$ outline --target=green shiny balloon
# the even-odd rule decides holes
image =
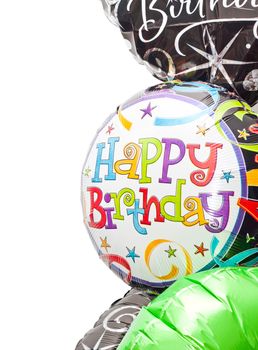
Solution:
[[[159,296],[141,311],[117,350],[245,350],[258,350],[258,268],[245,268],[237,267],[211,270],[187,276],[179,280]]]

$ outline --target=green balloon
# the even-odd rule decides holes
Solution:
[[[236,267],[211,270],[184,277],[176,282],[147,306],[143,308],[133,323],[117,350],[245,350],[258,349],[258,267],[250,268]]]

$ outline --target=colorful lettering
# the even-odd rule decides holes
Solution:
[[[105,175],[105,180],[116,180],[116,175],[113,171],[114,156],[115,150],[115,146],[116,142],[119,142],[120,138],[118,137],[112,137],[108,139],[109,149],[109,155],[107,159],[102,159],[103,150],[106,146],[105,143],[101,143],[97,144],[97,148],[98,150],[95,169],[95,173],[93,178],[92,179],[92,183],[102,182],[102,178],[100,178],[100,165],[104,165],[108,167],[108,173],[109,174]]]
[[[141,150],[140,146],[134,143],[129,143],[131,144],[126,145],[124,149],[124,154],[126,158],[127,159],[120,160],[115,162],[115,164],[114,168],[117,174],[124,175],[128,175],[127,177],[130,179],[138,179],[140,175],[136,174],[136,173],[141,154]],[[125,165],[129,165],[129,169],[124,170],[120,168]]]
[[[147,176],[148,166],[155,163],[160,157],[162,153],[162,145],[160,141],[158,139],[154,138],[146,138],[144,139],[139,139],[139,143],[142,144],[142,178],[140,179],[140,183],[151,183],[151,177]],[[155,153],[150,159],[149,156],[149,147],[151,143],[154,147],[155,149]]]
[[[208,201],[208,199],[212,197],[212,193],[203,193],[199,194],[199,196],[202,202],[202,204],[204,211],[211,215],[214,219],[210,223],[205,226],[207,230],[213,233],[218,233],[223,231],[226,227],[228,222],[230,210],[230,197],[235,195],[233,191],[219,191],[217,194],[222,197],[222,202],[220,208],[216,209],[210,207]],[[220,221],[218,219],[219,217]]]
[[[170,183],[172,182],[172,178],[168,177],[168,169],[170,165],[174,165],[178,163],[184,158],[185,154],[185,146],[184,142],[178,139],[163,138],[161,143],[165,143],[164,159],[163,164],[162,172],[162,176],[159,180],[160,183]],[[179,152],[178,156],[173,159],[170,158],[171,149],[172,145],[177,146]]]
[[[206,161],[201,161],[197,160],[195,153],[196,149],[200,150],[200,145],[198,144],[190,144],[186,146],[189,150],[189,156],[193,164],[194,165],[201,169],[203,169],[207,170],[207,175],[204,174],[206,173],[202,170],[197,170],[191,173],[190,177],[193,184],[197,186],[207,186],[211,181],[214,175],[216,169],[218,153],[218,149],[222,149],[224,145],[220,144],[210,143],[206,143],[205,146],[210,148],[210,152],[209,156]]]

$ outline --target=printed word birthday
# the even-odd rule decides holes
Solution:
[[[116,230],[118,222],[125,221],[125,216],[132,219],[135,231],[143,236],[148,234],[147,228],[152,225],[152,217],[155,223],[162,223],[166,221],[177,222],[189,227],[197,225],[203,226],[211,233],[220,233],[226,228],[229,219],[231,199],[234,195],[234,191],[219,191],[215,193],[210,191],[205,192],[204,188],[210,184],[213,180],[220,154],[223,150],[223,145],[219,143],[191,144],[186,144],[179,138],[165,138],[159,139],[151,137],[138,139],[138,143],[131,142],[123,147],[124,159],[115,159],[118,153],[116,147],[120,141],[120,137],[110,137],[106,143],[100,143],[96,144],[97,151],[94,175],[91,180],[92,186],[87,187],[88,201],[86,205],[89,215],[89,226],[98,229],[104,229]],[[166,196],[159,196],[151,193],[147,185],[154,182],[154,177],[160,186],[166,186]],[[112,181],[116,180],[118,176],[126,176],[128,185],[113,193],[112,189]],[[177,171],[177,165],[185,160],[190,161],[190,173],[178,178]],[[96,184],[110,181],[110,192],[104,193]],[[192,185],[192,195],[184,195],[184,188],[188,183]],[[139,183],[139,188],[135,190],[130,188],[130,181]],[[155,177],[151,176],[151,170],[155,165]],[[209,204],[213,202],[219,203],[217,208]]]
[[[150,1],[145,0],[141,0],[141,5],[142,19],[143,23],[139,30],[139,36],[142,42],[152,42],[160,36],[168,24],[169,21],[174,20],[183,16],[198,16],[200,19],[200,26],[206,18],[206,13],[219,11],[223,17],[222,11],[217,8],[219,6],[225,9],[232,8],[240,13],[233,21],[242,21],[246,14],[246,6],[252,7],[249,11],[253,9],[253,16],[250,14],[250,21],[257,21],[257,16],[258,0],[198,0],[194,1],[190,0],[177,0],[179,1],[172,0],[164,1],[154,0]],[[135,0],[130,0],[127,6],[127,10],[130,11],[131,7]],[[154,28],[157,29],[154,35],[150,36],[149,30]],[[225,18],[220,21],[232,21],[232,18]],[[254,28],[254,31],[257,35],[257,23]]]

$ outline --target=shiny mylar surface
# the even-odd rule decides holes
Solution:
[[[183,1],[165,0],[101,0],[107,15],[113,23],[118,25],[132,53],[140,63],[144,63],[157,78],[163,80],[176,78],[187,81],[193,81],[200,80],[224,86],[232,92],[236,92],[250,104],[254,105],[258,98],[258,2],[254,0],[223,0],[219,1],[209,0],[187,0]]]
[[[179,81],[173,81],[152,87],[138,94],[118,108],[102,126],[93,141],[84,165],[82,177],[82,199],[85,225],[101,260],[128,284],[156,288],[165,288],[181,277],[200,271],[220,267],[244,265],[253,266],[258,262],[258,117],[245,102],[235,95],[220,87],[199,82],[183,83]]]
[[[137,316],[142,307],[148,305],[150,301],[154,299],[157,294],[153,291],[133,288],[121,299],[116,301],[111,305],[110,309],[104,312],[91,330],[87,332],[83,338],[79,342],[76,347],[76,350],[113,350],[117,348],[133,321]]]
[[[172,349],[183,350],[257,350],[258,346],[258,268],[227,268],[203,272],[182,278],[164,292],[141,311],[118,348],[118,350],[168,350]]]

